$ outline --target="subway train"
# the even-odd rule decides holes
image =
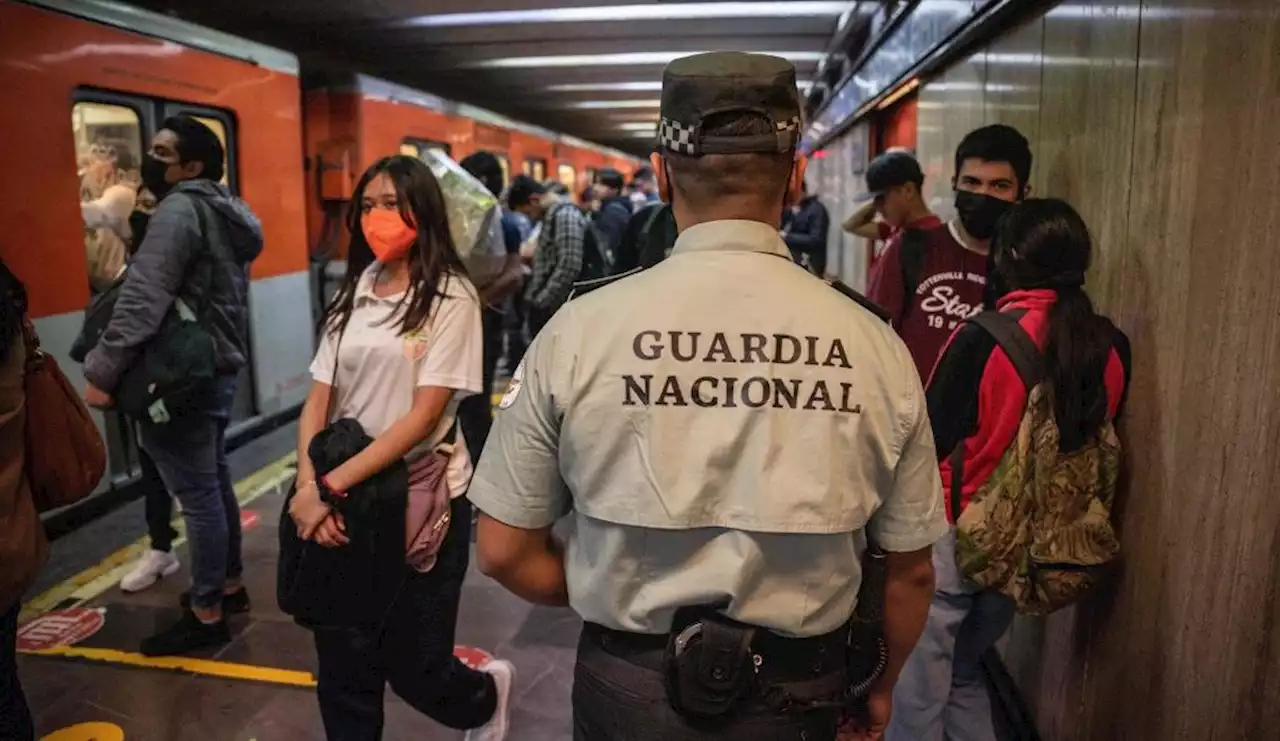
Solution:
[[[28,288],[31,315],[45,347],[75,383],[82,383],[78,366],[67,357],[90,297],[85,231],[78,206],[94,161],[114,158],[122,170],[135,167],[163,119],[182,112],[200,118],[222,138],[227,151],[226,184],[246,200],[263,222],[266,248],[252,266],[250,297],[251,356],[234,406],[231,439],[242,438],[293,414],[306,396],[316,308],[325,289],[325,262],[341,257],[343,210],[361,170],[383,155],[441,149],[458,159],[482,148],[498,154],[509,173],[514,168],[540,179],[554,176],[575,192],[601,168],[610,167],[629,175],[638,164],[631,156],[465,105],[360,75],[325,80],[302,87],[298,59],[293,54],[157,14],[100,0],[0,1],[0,95],[7,108],[0,125],[6,152],[6,175],[0,179],[0,255]],[[114,414],[96,415],[109,449],[108,475],[99,490],[122,490],[137,477],[136,452],[131,436]]]

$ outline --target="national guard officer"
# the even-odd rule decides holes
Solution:
[[[799,196],[806,163],[797,153],[801,117],[793,66],[780,58],[718,52],[676,60],[664,72],[659,149],[652,162],[681,233],[669,258],[566,303],[539,334],[512,380],[468,494],[480,511],[477,553],[481,569],[516,594],[538,604],[569,605],[584,619],[572,698],[576,741],[835,739],[839,707],[848,695],[850,626],[862,576],[861,559],[868,535],[886,552],[883,672],[866,699],[868,738],[876,738],[887,720],[893,683],[923,626],[932,593],[931,545],[947,531],[934,449],[921,384],[907,349],[880,317],[793,263],[777,231],[783,210]],[[564,542],[552,534],[552,524],[573,511]]]

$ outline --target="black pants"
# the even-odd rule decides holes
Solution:
[[[466,398],[458,406],[458,417],[473,464],[478,461],[492,425],[492,395],[497,363],[502,353],[502,332],[504,316],[500,311],[486,307],[482,311],[483,353],[483,392]]]
[[[176,530],[172,527],[173,515],[172,497],[166,488],[152,458],[139,445],[138,449],[141,472],[140,484],[144,492],[145,515],[152,549],[159,551],[170,552],[173,540],[178,536]]]
[[[516,366],[523,357],[527,346],[526,326],[527,318],[527,303],[523,297],[523,284],[520,290],[510,297],[509,304],[510,310],[504,320],[504,331],[506,338],[506,368],[508,373],[513,373]]]
[[[544,309],[531,304],[528,306],[528,320],[530,341],[532,341],[551,318],[555,315],[556,308],[548,309]]]
[[[16,657],[16,645],[17,623],[21,603],[16,603],[0,619],[0,739],[7,741],[34,741],[34,729],[31,714],[17,674]]]
[[[572,696],[574,723],[574,741],[835,741],[838,718],[835,709],[787,715],[768,708],[761,703],[748,702],[734,719],[714,730],[700,730],[691,726],[668,705],[662,674],[657,671],[631,663],[611,654],[584,637],[579,644]]]
[[[463,498],[453,500],[451,525],[434,568],[426,574],[410,573],[382,627],[317,629],[314,634],[319,663],[318,698],[328,741],[375,741],[382,738],[384,689],[386,683],[411,706],[445,726],[457,729],[475,728],[489,721],[496,708],[497,695],[494,682],[488,674],[471,670],[454,657],[453,650],[460,595],[469,557],[471,516],[469,503]]]

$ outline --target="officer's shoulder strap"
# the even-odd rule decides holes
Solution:
[[[637,267],[630,270],[620,273],[599,278],[575,282],[568,300],[572,300],[600,288],[618,281],[624,278],[637,274],[643,271],[644,267]]]
[[[837,291],[877,316],[883,321],[887,323],[891,322],[891,315],[886,309],[857,291],[842,282],[838,280],[832,280],[828,284]]]

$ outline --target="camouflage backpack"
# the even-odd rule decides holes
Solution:
[[[1016,436],[989,478],[980,487],[957,518],[957,565],[964,576],[980,586],[996,590],[1012,598],[1022,614],[1044,615],[1076,601],[1101,581],[1108,567],[1119,555],[1119,543],[1109,517],[1117,486],[1121,449],[1112,420],[1108,420],[1082,447],[1066,454],[1060,451],[1051,385],[1045,378],[1041,353],[1017,319],[1025,312],[986,312],[968,320],[995,337],[1030,392]],[[953,512],[959,511],[964,445],[951,455]]]

